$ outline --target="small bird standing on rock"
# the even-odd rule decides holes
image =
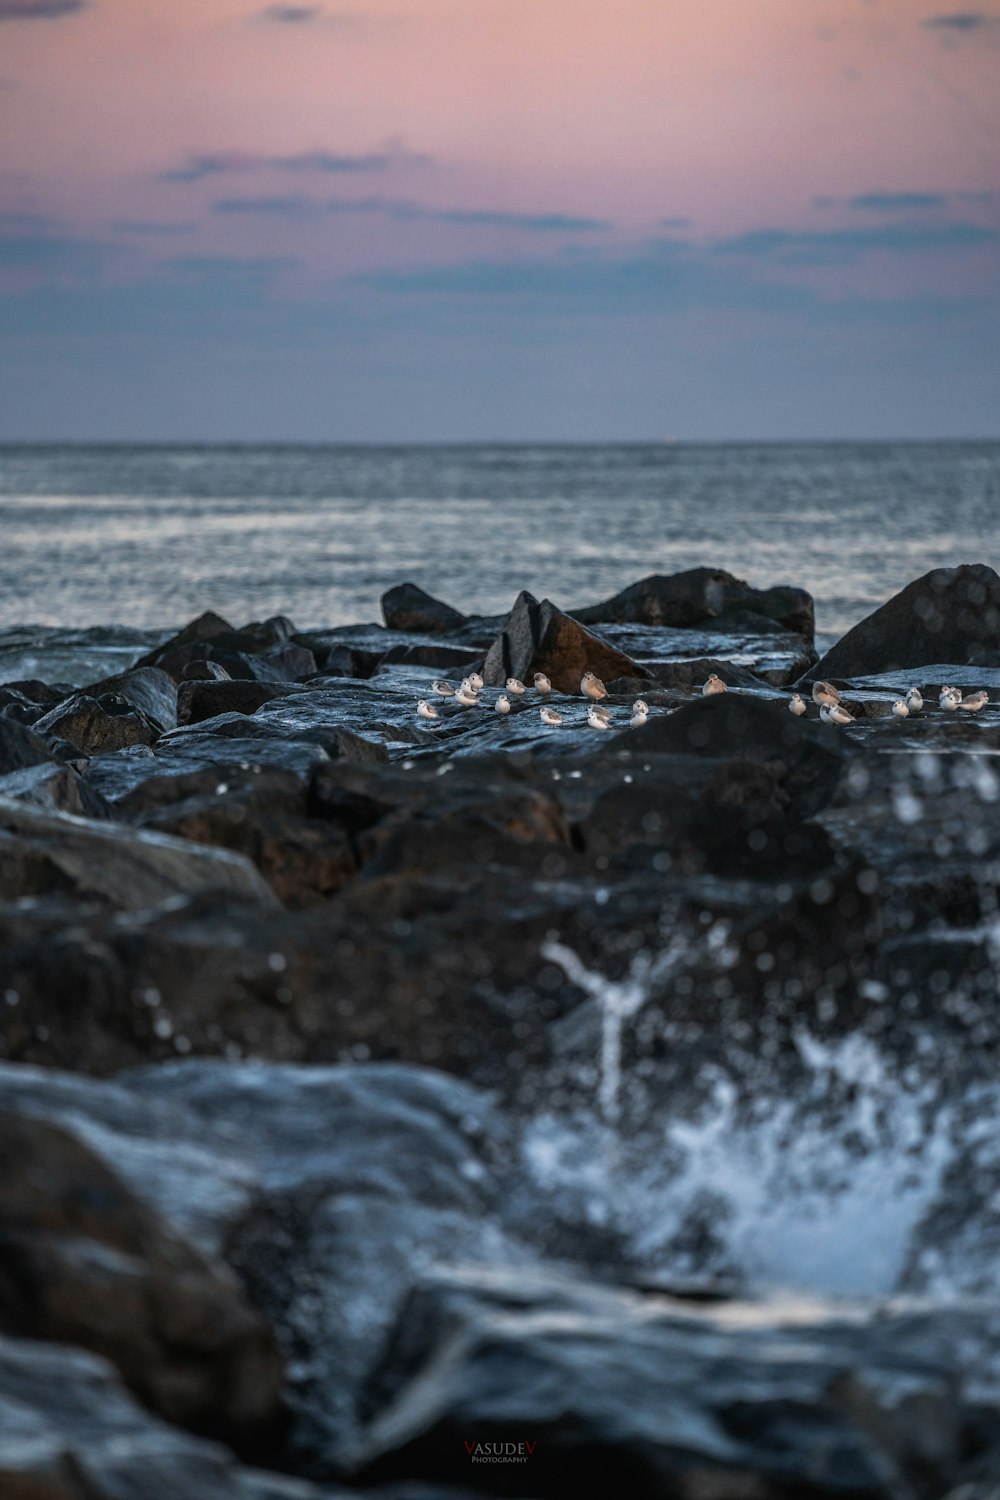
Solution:
[[[630,727],[636,728],[641,727],[648,722],[649,711],[648,704],[643,700],[639,699],[634,702],[632,710],[632,715],[630,719]]]
[[[563,724],[562,716],[554,709],[544,705],[539,711],[540,717],[543,723],[550,726],[555,726]]]
[[[535,688],[540,694],[546,695],[552,692],[552,685],[550,679],[543,672],[536,672],[533,677],[533,684]]]
[[[910,714],[916,714],[920,712],[925,704],[919,688],[915,686],[911,686],[908,690],[905,696],[905,703]]]
[[[437,720],[439,716],[436,708],[428,700],[419,700],[417,704],[417,713],[420,718],[431,720]]]
[[[597,729],[609,729],[611,725],[610,715],[595,704],[592,704],[588,709],[587,721],[590,727]]]
[[[855,722],[854,716],[840,703],[820,705],[820,718],[824,722],[842,726]]]
[[[446,680],[434,680],[431,685],[434,692],[438,695],[444,697],[454,696],[456,689],[454,684]]]
[[[607,696],[607,690],[604,684],[593,672],[588,670],[583,675],[580,686],[582,695],[590,700],[595,701],[601,700]]]
[[[712,672],[702,687],[702,694],[706,696],[714,695],[728,691],[728,685],[716,674]]]
[[[818,681],[813,684],[812,691],[813,701],[822,708],[823,706],[832,707],[841,702],[841,694],[832,684],[822,681]]]
[[[899,699],[894,702],[892,706],[892,714],[898,718],[908,718],[910,710],[905,699]]]
[[[508,677],[505,685],[507,692],[516,696],[523,695],[526,691],[525,684],[518,679],[513,677]]]
[[[794,693],[791,697],[788,704],[789,711],[797,717],[801,716],[806,713],[806,704],[800,693]]]
[[[500,694],[497,699],[494,706],[496,712],[503,715],[509,714],[511,710],[511,705],[510,700],[506,694]]]
[[[461,687],[455,694],[455,701],[465,708],[471,708],[479,706],[478,692],[464,683]]]
[[[478,692],[484,685],[484,680],[480,674],[473,672],[466,680],[473,689]]]
[[[939,705],[941,709],[948,711],[956,710],[962,701],[962,695],[960,690],[951,686],[942,686],[939,696]]]
[[[989,703],[988,693],[983,689],[962,698],[957,706],[959,710],[974,713],[978,712]]]

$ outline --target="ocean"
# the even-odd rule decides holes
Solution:
[[[723,567],[754,584],[792,583],[814,594],[821,641],[833,640],[909,580],[935,566],[975,561],[996,562],[1000,537],[1000,442],[857,444],[326,447],[322,446],[0,446],[0,677],[25,665],[13,646],[25,626],[105,633],[106,645],[127,655],[131,641],[167,632],[208,607],[238,623],[281,612],[302,628],[377,619],[379,595],[392,584],[409,578],[466,612],[502,613],[522,587],[568,608],[594,602],[646,574],[706,565]]]

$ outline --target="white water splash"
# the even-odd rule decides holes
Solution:
[[[921,1287],[943,1294],[983,1288],[983,1256],[963,1253],[979,1241],[978,1216],[987,1206],[949,1186],[948,1171],[973,1148],[973,1129],[960,1101],[943,1103],[933,1063],[904,1069],[872,1039],[857,1032],[829,1042],[800,1027],[781,1076],[761,1057],[733,1069],[703,1062],[684,1103],[668,1086],[640,1124],[621,1125],[623,1027],[640,1012],[651,991],[655,963],[648,955],[634,963],[626,979],[610,983],[570,950],[553,943],[545,953],[601,1008],[600,1122],[584,1110],[575,1116],[539,1114],[524,1132],[527,1171],[561,1212],[620,1236],[637,1264],[665,1277],[720,1275],[750,1284],[838,1295],[884,1295],[907,1288],[918,1272]],[[954,1225],[940,1254],[927,1239],[927,1220],[943,1206]],[[1000,1088],[983,1090],[975,1108],[980,1120],[1000,1118]],[[676,948],[663,958],[668,967],[680,958]]]
[[[546,943],[541,949],[542,956],[562,968],[568,979],[599,1005],[601,1016],[601,1035],[598,1102],[601,1116],[607,1122],[616,1122],[620,1115],[621,1055],[622,1030],[625,1022],[637,1014],[648,998],[655,983],[664,980],[688,953],[689,945],[685,940],[675,939],[664,952],[656,954],[643,950],[633,961],[625,979],[617,982],[586,967],[573,949],[554,941]]]

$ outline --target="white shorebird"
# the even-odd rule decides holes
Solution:
[[[634,714],[640,714],[645,716],[649,716],[649,707],[647,701],[638,699],[633,702],[632,710]]]
[[[419,700],[417,704],[417,713],[420,718],[431,720],[437,720],[439,717],[437,710],[432,703],[426,700]]]
[[[509,697],[505,694],[500,694],[497,699],[494,706],[496,712],[503,715],[509,714],[511,710],[511,705]]]
[[[959,710],[974,713],[978,712],[989,703],[989,694],[984,690],[980,690],[962,698],[957,706]]]
[[[508,677],[505,685],[507,692],[516,696],[523,695],[526,691],[525,684],[515,677]]]
[[[540,694],[546,695],[552,692],[552,685],[548,676],[541,672],[536,672],[533,677],[533,684],[535,688]]]
[[[466,680],[473,689],[478,692],[484,685],[484,680],[480,674],[475,672],[470,674]]]
[[[942,686],[939,696],[939,706],[944,710],[949,711],[957,709],[962,701],[962,694],[960,690],[952,686]]]
[[[588,709],[587,721],[589,726],[596,729],[609,729],[611,725],[610,717],[607,713],[602,711],[596,704],[592,704]]]
[[[844,725],[855,722],[854,716],[840,703],[833,704],[822,704],[820,710],[820,717],[823,722],[839,725]]]
[[[554,709],[548,706],[543,706],[539,711],[540,717],[543,723],[550,726],[562,725],[563,721],[562,716]]]
[[[631,728],[636,728],[641,727],[647,723],[649,714],[648,704],[643,700],[639,699],[634,702],[632,710],[632,715],[629,722]]]
[[[479,706],[479,700],[477,692],[464,684],[455,694],[455,701],[465,708],[471,708]]]
[[[708,696],[719,694],[728,691],[728,686],[717,674],[712,673],[703,685],[701,690],[703,695]]]
[[[807,710],[805,702],[800,693],[794,693],[787,704],[790,712],[797,717],[805,714]]]
[[[812,691],[812,700],[821,707],[825,706],[830,707],[837,705],[842,701],[840,692],[831,684],[823,681],[818,681],[813,684]]]
[[[918,687],[912,686],[907,691],[905,697],[905,703],[910,714],[916,714],[920,712],[925,704],[922,696]]]
[[[910,712],[908,704],[905,699],[897,699],[892,706],[892,714],[898,718],[907,718]]]
[[[442,697],[455,696],[456,688],[453,683],[446,680],[436,680],[432,682],[431,686],[434,693]]]
[[[604,684],[593,672],[588,670],[584,674],[581,680],[580,689],[583,696],[590,700],[595,701],[601,700],[607,696],[607,690]]]

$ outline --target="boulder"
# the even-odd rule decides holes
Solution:
[[[0,714],[0,776],[31,767],[53,762],[54,758],[44,739],[32,729]]]
[[[522,591],[486,657],[483,676],[488,685],[501,687],[509,675],[531,684],[534,672],[545,672],[557,691],[579,696],[581,677],[589,669],[606,681],[618,678],[630,678],[651,681],[649,673],[629,658],[586,630],[575,620],[546,599],[540,603],[529,593]]]
[[[191,621],[173,636],[162,642],[135,663],[133,669],[157,665],[160,657],[182,647],[207,641],[233,634],[235,628],[213,611],[206,611]]]
[[[166,1419],[256,1453],[271,1447],[281,1424],[281,1364],[273,1336],[262,1319],[252,1311],[231,1279],[173,1231],[73,1134],[51,1122],[7,1111],[0,1118],[0,1330],[9,1335],[81,1346],[111,1361],[140,1401]]]
[[[177,690],[177,725],[195,724],[231,712],[251,716],[262,704],[287,693],[288,688],[275,683],[267,683],[255,680],[182,680]]]
[[[427,644],[399,645],[390,648],[382,659],[382,665],[404,665],[426,667],[443,670],[471,668],[475,664],[482,661],[483,653],[478,649],[442,643],[438,645]]]
[[[833,1494],[888,1500],[940,1493],[960,1475],[968,1453],[983,1446],[975,1388],[961,1383],[963,1336],[997,1351],[998,1321],[979,1322],[974,1309],[844,1311],[779,1301],[698,1306],[665,1296],[646,1296],[553,1274],[470,1269],[431,1276],[408,1299],[373,1386],[371,1403],[378,1411],[354,1457],[364,1484],[415,1476],[458,1483],[471,1473],[500,1493],[556,1498],[575,1493],[616,1493],[639,1497],[753,1496],[755,1500],[828,1500]],[[491,1461],[498,1443],[505,1463]]]
[[[202,659],[188,662],[181,670],[178,682],[231,681],[230,675],[226,668],[216,661]]]
[[[347,1500],[347,1491],[320,1489],[304,1481],[241,1465],[228,1448],[172,1427],[140,1406],[123,1387],[106,1360],[76,1349],[0,1337],[0,1492],[6,1500]]]
[[[116,694],[104,693],[99,699],[80,692],[49,711],[35,724],[35,732],[48,738],[61,740],[72,746],[78,754],[84,757],[123,749],[130,746],[154,744],[162,732],[161,727],[125,698]]]
[[[102,796],[68,765],[48,762],[0,777],[0,797],[22,801],[57,812],[64,812],[90,818],[104,818],[110,816],[110,809]]]
[[[378,670],[382,658],[380,652],[345,644],[331,644],[306,637],[299,637],[297,643],[310,646],[316,660],[318,673],[323,676],[342,677],[364,680],[372,678]]]
[[[814,722],[797,719],[787,711],[785,700],[775,701],[747,694],[730,692],[696,699],[671,714],[652,717],[646,725],[623,734],[599,748],[602,754],[625,754],[630,760],[640,760],[651,754],[694,756],[701,760],[754,762],[778,770],[786,798],[798,817],[811,816],[827,804],[850,761],[859,753],[844,735],[835,735]]]
[[[818,679],[843,679],[918,668],[938,663],[1000,667],[1000,576],[991,568],[980,563],[933,570],[909,585],[853,628],[803,677],[804,685]]]
[[[117,805],[116,813],[137,826],[242,854],[255,865],[284,904],[299,907],[316,904],[341,888],[356,872],[356,858],[350,836],[329,821],[309,817],[310,801],[307,784],[293,772],[267,768],[258,774],[231,767],[223,784],[213,768],[176,777],[159,777],[140,785]]]
[[[198,890],[226,889],[257,905],[276,906],[275,898],[256,870],[243,857],[220,850],[196,846],[179,839],[49,811],[21,802],[0,798],[0,899],[11,899],[68,891],[130,911]]]
[[[106,694],[110,694],[129,703],[162,731],[172,729],[176,723],[177,690],[173,679],[159,668],[147,667],[129,671],[88,686],[82,692],[102,703]]]
[[[504,1237],[494,1217],[515,1142],[509,1124],[491,1096],[435,1070],[398,1066],[309,1067],[186,1060],[101,1081],[0,1064],[0,1090],[8,1110],[71,1133],[82,1155],[77,1199],[68,1173],[67,1239],[105,1233],[114,1256],[124,1256],[123,1204],[140,1200],[154,1222],[216,1262],[224,1252],[254,1306],[262,1310],[295,1354],[287,1370],[287,1400],[297,1420],[292,1453],[321,1460],[326,1473],[357,1434],[366,1376],[425,1258],[482,1258],[503,1249]],[[63,1199],[48,1205],[50,1182],[27,1160],[40,1215],[58,1216]],[[107,1229],[102,1230],[99,1165],[108,1169]],[[202,1500],[202,1491],[193,1485],[183,1500]],[[178,1319],[179,1341],[194,1318]],[[147,1490],[128,1492],[126,1500],[145,1500]]]
[[[812,598],[806,591],[788,586],[778,586],[763,590],[755,589],[725,571],[703,567],[672,575],[652,575],[630,586],[603,603],[572,611],[573,617],[586,624],[615,623],[641,623],[655,626],[690,627],[724,616],[732,617],[734,624],[745,626],[747,616],[773,621],[776,627],[794,632],[811,641],[814,633],[814,607]]]
[[[435,598],[414,583],[406,582],[389,590],[381,597],[381,607],[385,625],[391,629],[412,633],[445,634],[465,624],[466,616],[445,603]]]
[[[139,660],[135,668],[158,667],[178,682],[194,664],[213,662],[229,676],[236,678],[254,678],[264,681],[289,681],[314,675],[317,669],[315,658],[309,648],[293,642],[294,625],[282,616],[236,629],[209,611]]]

